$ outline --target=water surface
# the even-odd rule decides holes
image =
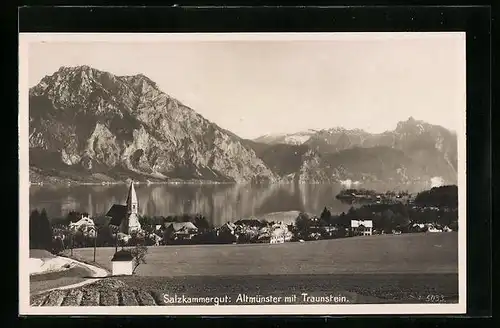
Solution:
[[[172,185],[136,185],[140,215],[163,216],[186,213],[200,213],[217,226],[229,221],[235,221],[239,219],[273,212],[286,211],[303,211],[319,215],[325,206],[330,207],[333,213],[340,213],[349,209],[349,205],[343,204],[334,197],[344,188],[339,184],[274,184],[264,185],[238,184],[216,185],[194,185],[190,184]],[[63,186],[30,186],[30,209],[39,208],[45,208],[50,217],[57,217],[64,216],[70,211],[74,210],[89,213],[94,216],[105,214],[113,204],[125,204],[127,196],[128,186],[123,184],[106,186],[97,185]],[[412,192],[420,191],[425,188],[414,186],[405,186],[401,188],[396,188],[385,185],[368,186],[381,192],[390,189],[402,189]]]

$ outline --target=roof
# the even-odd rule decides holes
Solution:
[[[197,229],[197,227],[191,222],[166,222],[165,224],[165,228],[167,228],[171,227],[174,231],[178,231],[184,229]]]
[[[239,225],[256,226],[261,226],[262,224],[262,222],[257,219],[253,219],[249,218],[251,219],[241,219],[235,222],[235,224]]]
[[[351,220],[351,226],[352,228],[356,228],[360,226],[362,226],[372,228],[373,226],[373,221],[371,220]]]
[[[124,250],[119,250],[121,251],[116,252],[111,260],[112,261],[132,261],[133,259],[133,257],[130,251]]]
[[[89,218],[85,217],[75,222],[70,222],[70,225],[76,226],[85,225],[95,225],[93,220]]]
[[[134,184],[135,183],[131,182],[128,193],[126,205],[131,207],[132,202],[133,203],[138,204],[137,197],[135,189]]]
[[[126,217],[128,210],[126,205],[124,205],[114,204],[110,209],[106,215],[107,217],[111,217],[111,219],[109,223],[111,225],[119,226],[124,218]]]
[[[229,222],[226,223],[222,226],[225,226],[232,230],[234,230],[238,227],[234,224],[235,223]]]

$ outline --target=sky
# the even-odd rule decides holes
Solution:
[[[465,36],[460,33],[369,33],[356,34],[339,33],[326,37],[289,36],[285,38],[245,37],[213,38],[194,37],[151,39],[145,38],[70,38],[49,38],[30,42],[28,50],[28,78],[30,87],[36,85],[45,75],[51,75],[61,67],[85,65],[117,75],[144,74],[157,83],[161,90],[195,110],[207,119],[245,138],[255,138],[264,134],[291,133],[312,129],[326,129],[336,127],[357,128],[376,133],[394,129],[398,121],[407,120],[410,116],[457,131],[465,111]]]

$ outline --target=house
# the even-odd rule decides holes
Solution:
[[[228,222],[223,225],[217,230],[217,236],[221,235],[228,234],[232,235],[237,236],[237,230],[238,226],[235,224],[231,222]]]
[[[191,222],[166,222],[165,225],[164,235],[174,239],[174,240],[179,239],[190,239],[198,233],[198,228]]]
[[[289,231],[287,226],[284,224],[277,224],[272,227],[272,230],[270,236],[270,243],[282,243],[291,241],[293,234]]]
[[[112,276],[125,275],[133,275],[134,259],[130,251],[121,250],[116,252],[111,260],[112,264]]]
[[[154,246],[159,246],[161,243],[163,239],[163,238],[155,233],[151,234],[149,234],[148,237],[151,242]]]
[[[444,226],[443,231],[446,232],[450,232],[453,230],[447,226]]]
[[[354,236],[360,235],[364,236],[368,235],[372,235],[373,224],[373,220],[351,220],[351,231]]]
[[[263,234],[262,234],[258,236],[257,241],[259,243],[271,243],[271,235],[267,233]]]
[[[441,232],[444,230],[438,229],[437,228],[433,226],[429,226],[427,232]]]
[[[69,227],[72,232],[80,231],[92,237],[96,234],[95,225],[93,220],[89,218],[89,214],[85,213],[81,215],[81,219],[76,222],[71,222],[69,223]]]
[[[323,231],[330,236],[332,236],[339,230],[338,227],[332,225],[328,225],[323,227]]]
[[[129,235],[133,232],[141,230],[141,226],[139,221],[138,212],[138,206],[139,206],[136,193],[133,182],[131,182],[129,189],[127,198],[126,205],[114,204],[107,213],[106,216],[111,218],[109,225],[112,226],[118,227],[119,232]]]

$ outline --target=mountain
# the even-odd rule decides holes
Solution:
[[[118,76],[86,66],[62,67],[55,73],[42,79],[29,93],[29,127],[30,182],[78,181],[82,182],[123,181],[131,178],[138,181],[173,181],[266,182],[337,183],[343,180],[378,182],[409,183],[426,181],[439,176],[447,183],[456,183],[457,160],[456,135],[446,129],[411,118],[398,124],[395,130],[373,135],[364,131],[339,128],[318,131],[310,130],[293,134],[263,136],[254,140],[243,139],[207,120],[193,110],[162,91],[156,84],[144,75]]]
[[[399,122],[393,131],[388,131],[378,134],[372,134],[360,129],[353,129],[335,128],[318,131],[312,135],[304,142],[300,146],[309,148],[310,152],[304,160],[304,167],[300,169],[302,173],[311,170],[318,170],[319,158],[322,158],[321,162],[330,161],[334,162],[324,164],[323,170],[333,167],[338,163],[342,163],[342,167],[338,168],[336,175],[339,179],[346,179],[351,176],[364,177],[371,177],[383,180],[386,175],[374,174],[367,171],[360,171],[359,163],[361,158],[365,160],[368,166],[381,169],[393,166],[384,163],[389,160],[383,156],[387,155],[389,159],[397,156],[401,164],[398,168],[408,173],[408,180],[417,179],[420,173],[423,179],[428,177],[439,176],[449,183],[456,183],[458,162],[457,157],[457,137],[455,133],[440,126],[429,124],[411,117],[406,121]],[[399,155],[389,154],[388,148],[401,151]],[[277,147],[277,140],[267,141],[270,147]],[[312,172],[299,179],[312,179],[312,175],[319,174]],[[316,179],[323,179],[322,172]],[[376,151],[381,152],[376,157]],[[402,174],[401,179],[406,180]],[[306,163],[313,158],[311,163]],[[328,156],[335,153],[335,156]]]
[[[253,140],[258,143],[275,144],[280,144],[299,145],[303,144],[312,136],[319,131],[310,129],[306,131],[288,134],[270,134],[261,136]]]
[[[52,75],[44,78],[29,91],[30,117],[29,143],[30,147],[30,177],[34,180],[44,180],[56,177],[71,180],[89,181],[134,179],[161,181],[176,179],[189,180],[205,180],[226,182],[275,181],[279,179],[250,148],[244,146],[239,138],[207,120],[190,108],[161,91],[155,83],[142,74],[131,76],[117,76],[85,66],[73,67],[62,67]]]

